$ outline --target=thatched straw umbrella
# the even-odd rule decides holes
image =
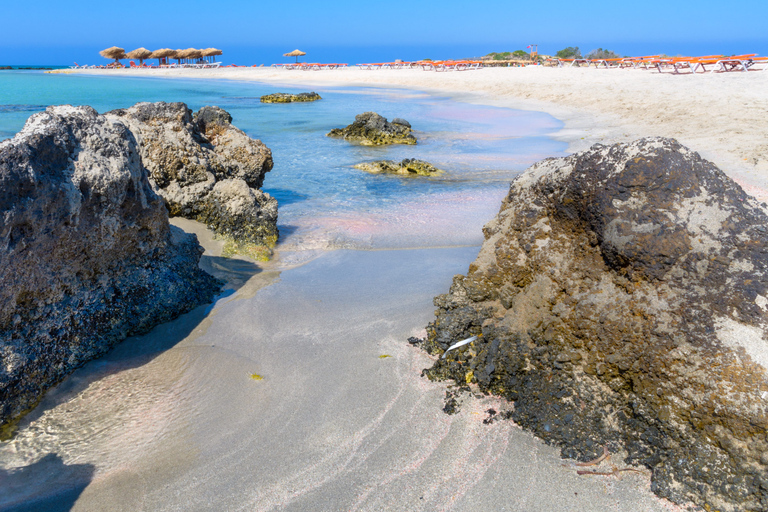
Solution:
[[[214,48],[208,48],[203,50],[202,51],[202,56],[205,57],[213,57],[210,61],[215,62],[215,56],[218,56],[223,54],[222,50]]]
[[[196,59],[201,57],[201,51],[193,48],[189,48],[184,50],[177,50],[176,59],[180,59],[184,60],[186,64],[191,59]]]
[[[182,55],[187,51],[183,49],[176,49],[174,55],[171,57],[180,65],[182,60],[186,57]]]
[[[110,59],[114,59],[114,64],[119,66],[119,59],[125,59],[126,57],[124,49],[114,46],[109,48],[108,48],[99,52],[101,56]]]
[[[153,52],[145,48],[142,47],[127,53],[126,57],[130,59],[137,59],[140,61],[140,65],[143,65],[143,61],[151,56]]]
[[[190,59],[194,61],[196,61],[202,58],[202,50],[197,49],[193,48],[188,48],[185,52],[185,58]]]
[[[296,57],[296,62],[298,62],[298,56],[303,56],[307,54],[297,49],[293,51],[282,55],[289,57],[292,56]]]
[[[165,49],[160,49],[153,52],[152,53],[149,58],[156,58],[159,60],[158,64],[161,65],[165,62],[167,65],[167,58],[175,58],[176,54],[176,50],[168,48],[163,48]]]

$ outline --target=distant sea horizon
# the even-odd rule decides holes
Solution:
[[[153,50],[163,47],[179,48],[198,47],[214,47],[222,49],[223,55],[216,59],[223,64],[255,65],[292,62],[296,59],[282,55],[298,48],[308,54],[298,59],[303,62],[339,63],[354,64],[372,62],[385,62],[397,60],[414,61],[428,58],[435,60],[479,58],[490,53],[521,50],[530,51],[533,46],[537,46],[539,54],[552,55],[567,47],[578,47],[583,55],[599,48],[612,51],[622,56],[634,56],[664,54],[672,56],[679,55],[687,56],[721,54],[729,55],[751,53],[768,56],[768,41],[665,41],[617,43],[588,41],[556,42],[538,44],[534,41],[524,42],[464,44],[349,46],[305,45],[299,44],[292,46],[230,46],[218,44],[214,40],[182,43],[170,41],[160,46],[137,42],[106,41],[98,47],[70,47],[42,48],[0,47],[0,54],[5,62],[0,62],[0,66],[25,67],[69,67],[77,63],[81,65],[99,65],[109,63],[109,59],[102,58],[98,52],[102,49],[115,45],[130,51],[141,46]]]

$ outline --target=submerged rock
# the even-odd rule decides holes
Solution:
[[[477,334],[478,341],[450,352],[426,372],[427,376],[475,382],[484,390],[515,400],[514,419],[546,440],[561,446],[563,455],[584,460],[598,456],[604,445],[628,450],[627,462],[645,465],[653,470],[652,490],[675,501],[690,500],[721,510],[768,510],[768,262],[768,217],[754,200],[712,164],[671,139],[652,138],[608,147],[599,145],[571,157],[543,160],[515,179],[497,217],[484,228],[486,241],[466,276],[455,276],[450,292],[434,299],[438,310],[423,347],[441,355],[452,343]]]
[[[36,404],[44,392],[84,362],[99,356],[130,334],[144,332],[201,304],[211,301],[221,284],[197,267],[202,251],[195,237],[169,225],[164,201],[152,190],[142,165],[138,143],[128,125],[114,116],[100,115],[90,107],[57,106],[32,116],[18,135],[0,144],[0,353],[0,433],[7,433],[13,421]]]
[[[400,144],[415,145],[418,141],[412,133],[411,125],[403,119],[395,118],[391,123],[385,118],[374,112],[366,112],[356,116],[354,123],[342,129],[334,129],[326,135],[332,137],[340,137],[350,141],[355,141],[362,145],[377,145]]]
[[[263,185],[264,176],[273,166],[271,152],[261,141],[252,139],[231,124],[232,118],[227,112],[217,107],[204,107],[193,115],[184,103],[139,103],[128,109],[115,110],[105,115],[120,119],[127,124],[139,143],[142,162],[150,174],[150,181],[158,194],[166,201],[170,214],[203,222],[213,231],[236,244],[256,245],[264,248],[265,258],[277,240],[277,201],[259,188]]]
[[[358,164],[353,167],[371,173],[384,173],[397,174],[411,176],[439,176],[446,172],[429,163],[418,159],[405,159],[400,162],[385,160],[371,162]]]
[[[310,102],[322,99],[319,94],[312,92],[304,92],[296,94],[282,93],[275,93],[263,96],[259,99],[263,103],[280,103],[303,102]]]

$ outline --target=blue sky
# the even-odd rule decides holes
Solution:
[[[642,2],[542,0],[538,2],[492,1],[472,2],[451,0],[421,2],[400,0],[382,2],[293,0],[289,2],[170,0],[159,2],[136,0],[126,2],[39,0],[32,2],[9,0],[3,7],[3,26],[0,32],[0,64],[70,64],[73,59],[98,64],[106,61],[97,55],[98,50],[114,45],[130,50],[140,46],[156,48],[218,47],[225,50],[224,62],[252,63],[282,61],[280,54],[299,47],[321,62],[370,55],[372,60],[427,57],[426,52],[437,58],[478,56],[489,52],[521,49],[532,43],[540,44],[540,53],[553,53],[566,46],[578,46],[585,52],[598,47],[611,49],[621,54],[646,54],[650,53],[687,54],[755,52],[768,55],[768,38],[765,23],[768,18],[768,0],[695,1],[647,0]],[[441,51],[459,54],[439,55]]]

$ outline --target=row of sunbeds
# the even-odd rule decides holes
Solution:
[[[367,63],[355,64],[358,68],[367,70],[390,69],[418,69],[438,71],[448,71],[455,70],[460,71],[474,69],[479,69],[483,67],[482,61],[478,61],[459,60],[457,61],[421,61],[407,62],[401,61],[377,63]],[[291,70],[312,70],[335,69],[349,66],[348,64],[330,63],[326,64],[312,63],[290,63],[286,64],[272,64],[272,68],[279,68]]]
[[[551,58],[546,60],[547,64],[559,67],[569,66],[576,67],[591,67],[608,69],[612,68],[619,69],[623,68],[640,69],[655,69],[661,72],[669,72],[675,74],[686,72],[694,73],[715,72],[722,72],[760,70],[768,70],[768,57],[760,57],[756,54],[745,54],[732,56],[714,55],[691,57],[666,57],[658,55],[650,56],[603,59],[563,59]]]
[[[185,68],[200,69],[217,68],[221,67],[221,63],[217,62],[211,63],[199,63],[193,64],[189,63],[183,64],[177,64],[151,65],[144,63],[140,65],[131,60],[128,66],[120,64],[111,63],[107,65],[78,65],[76,62],[74,66],[70,66],[70,69],[122,69],[126,68],[137,69],[168,69]]]
[[[367,70],[390,69],[418,69],[436,71],[459,71],[479,69],[483,67],[483,61],[458,60],[445,60],[443,61],[415,61],[411,62],[403,61],[376,63],[367,63],[357,64],[358,68]]]
[[[305,70],[314,70],[316,71],[326,69],[334,69],[346,67],[349,65],[346,63],[288,63],[286,64],[272,64],[271,67],[292,70],[296,69]]]

